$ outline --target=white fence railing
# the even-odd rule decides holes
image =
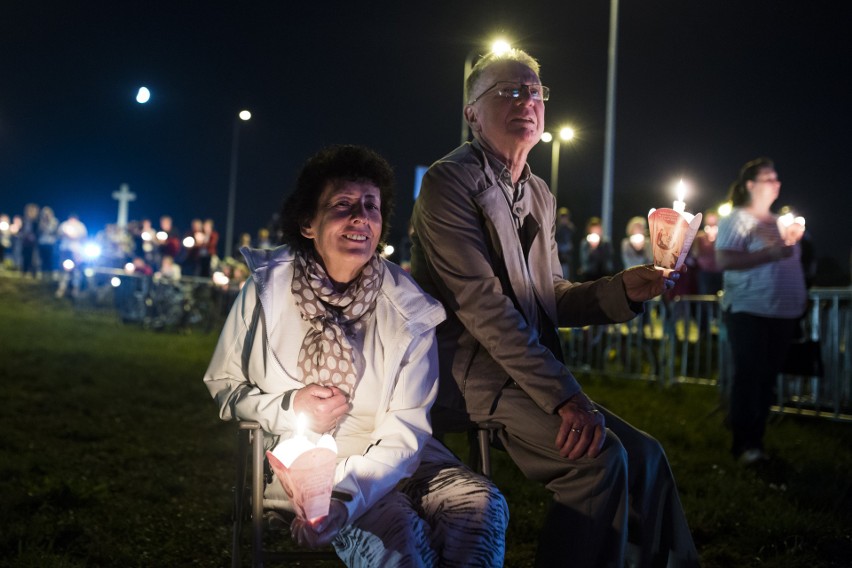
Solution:
[[[239,289],[237,285],[217,284],[209,277],[184,276],[178,280],[158,279],[136,273],[130,274],[121,269],[99,268],[90,268],[65,276],[72,279],[65,294],[71,298],[76,308],[83,310],[112,310],[125,323],[138,324],[151,329],[182,330],[197,329],[205,331],[218,331]]]

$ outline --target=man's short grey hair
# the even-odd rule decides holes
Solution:
[[[474,90],[486,69],[495,64],[510,61],[521,63],[529,68],[538,75],[540,74],[540,66],[537,60],[522,50],[513,48],[505,52],[498,54],[491,52],[481,57],[474,66],[466,80],[465,85],[465,98],[469,103],[473,98]]]

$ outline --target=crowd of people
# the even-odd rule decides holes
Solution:
[[[583,234],[579,236],[570,217],[569,208],[561,207],[558,213],[555,238],[564,278],[582,282],[594,280],[634,266],[653,263],[652,247],[646,217],[636,216],[629,219],[622,239],[618,256],[612,244],[604,235],[601,218],[595,216],[588,219]],[[703,211],[702,224],[684,261],[688,269],[668,296],[681,295],[717,295],[723,288],[723,271],[717,263],[715,244],[722,215],[716,208]],[[799,243],[802,250],[801,261],[807,286],[812,286],[816,273],[816,256],[810,235],[805,231]],[[791,210],[786,205],[779,210],[779,216]]]
[[[248,277],[248,270],[241,258],[222,258],[219,234],[212,219],[192,219],[189,228],[183,231],[176,227],[170,215],[161,215],[156,226],[148,219],[129,221],[124,228],[112,223],[93,234],[76,213],[71,213],[60,223],[51,207],[28,203],[20,215],[0,214],[0,270],[18,272],[23,276],[57,283],[57,296],[61,296],[74,287],[74,275],[85,267],[124,270],[128,273],[176,282],[188,276],[211,280],[217,272],[234,284],[240,285]],[[242,246],[269,248],[274,246],[269,228],[260,228],[255,237],[248,233],[241,234],[234,250]]]

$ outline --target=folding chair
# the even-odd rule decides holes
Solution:
[[[323,561],[340,561],[331,547],[319,549],[268,550],[264,544],[264,538],[268,528],[273,528],[277,525],[284,529],[275,531],[273,535],[289,538],[289,523],[294,518],[293,514],[282,510],[269,508],[268,503],[264,503],[264,490],[267,483],[278,483],[277,479],[265,470],[265,455],[262,430],[256,421],[240,421],[238,425],[238,438],[236,464],[236,475],[234,489],[232,547],[232,568],[242,567],[241,553],[243,534],[243,521],[250,519],[252,567],[261,568],[268,562]]]
[[[320,549],[268,550],[264,542],[267,529],[279,525],[283,530],[274,531],[276,535],[290,537],[287,528],[294,517],[292,512],[270,508],[264,500],[264,491],[267,483],[278,483],[277,479],[265,468],[265,453],[262,429],[257,421],[239,421],[238,434],[232,527],[232,568],[242,567],[241,553],[243,537],[243,521],[250,519],[252,567],[261,568],[268,562],[321,561],[340,561],[331,547]],[[469,460],[470,466],[489,478],[492,473],[490,450],[496,434],[504,426],[496,422],[487,421],[479,424],[471,424],[468,430]]]

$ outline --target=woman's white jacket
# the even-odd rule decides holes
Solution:
[[[445,312],[438,302],[425,294],[401,267],[384,261],[384,275],[373,318],[378,340],[374,343],[383,350],[382,389],[373,432],[365,433],[367,442],[360,455],[340,456],[335,477],[335,490],[351,495],[353,499],[346,504],[352,522],[402,479],[411,475],[419,464],[419,452],[431,437],[429,411],[437,395],[438,366],[435,327],[445,319]],[[222,420],[257,420],[264,431],[276,436],[289,437],[295,431],[296,417],[291,404],[283,404],[286,394],[305,385],[297,379],[296,354],[303,338],[301,318],[291,291],[294,255],[287,246],[270,250],[242,249],[252,274],[231,308],[204,380],[220,411]]]

